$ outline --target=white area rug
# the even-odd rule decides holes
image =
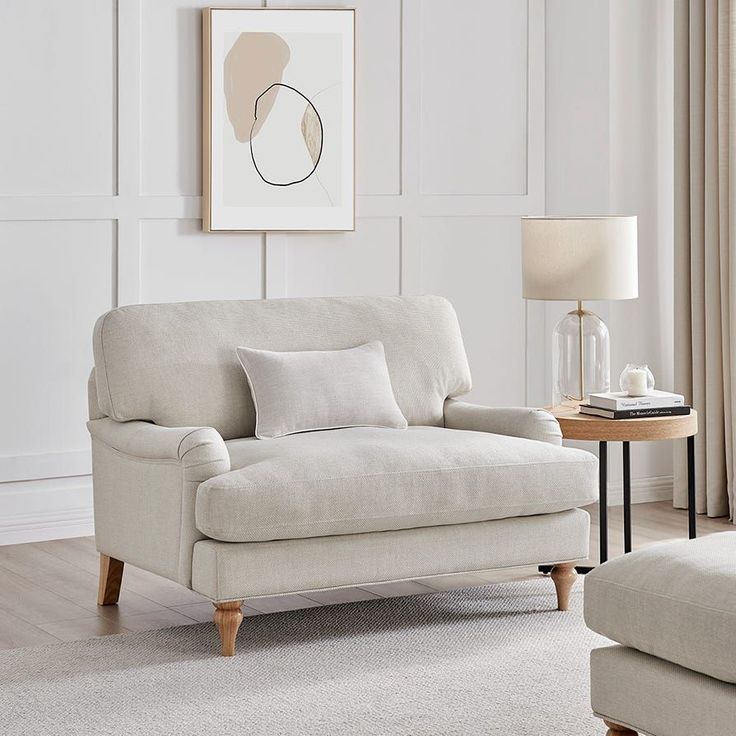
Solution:
[[[237,656],[220,658],[213,625],[201,624],[0,653],[0,734],[152,736],[174,734],[186,736],[341,734],[492,734],[500,736],[590,736],[606,733],[603,724],[591,715],[588,700],[588,657],[590,649],[607,641],[587,631],[582,619],[582,584],[577,584],[570,613],[556,612],[553,585],[549,578],[466,590],[348,604],[245,618],[239,634]]]

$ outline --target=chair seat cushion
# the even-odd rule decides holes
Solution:
[[[481,521],[518,516],[557,512],[593,502],[597,495],[597,460],[587,452],[530,440],[478,432],[421,426],[400,430],[380,428],[352,428],[293,435],[264,442],[251,438],[228,441],[233,471],[210,479],[198,487],[196,502],[197,529],[211,538],[232,543],[326,536]]]
[[[601,566],[585,577],[585,621],[591,629],[621,644],[727,682],[736,683],[736,532],[724,532],[695,540],[662,544],[617,558]]]

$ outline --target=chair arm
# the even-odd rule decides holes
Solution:
[[[448,428],[486,432],[536,440],[558,445],[562,445],[562,434],[559,424],[553,415],[545,410],[525,407],[492,408],[447,398],[444,405],[445,426]]]
[[[213,428],[180,427],[168,428],[141,421],[119,422],[109,418],[91,420],[87,423],[92,439],[93,480],[96,544],[100,552],[191,587],[191,570],[194,545],[206,536],[196,528],[195,509],[197,489],[202,482],[232,469],[227,448],[220,434]]]
[[[164,427],[141,421],[119,422],[109,418],[89,420],[87,426],[93,440],[98,441],[118,452],[139,459],[179,462],[187,480],[202,482],[214,476],[230,471],[230,459],[224,440],[215,429],[208,427]]]

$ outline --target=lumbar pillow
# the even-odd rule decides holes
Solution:
[[[260,439],[274,438],[299,432],[359,426],[373,426],[406,429],[407,422],[395,400],[386,362],[383,344],[378,340],[349,349],[328,351],[276,352],[238,346],[237,354],[248,379],[256,411],[256,436]]]

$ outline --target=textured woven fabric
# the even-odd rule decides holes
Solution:
[[[3,706],[1,732],[14,736],[406,736],[603,736],[605,730],[589,709],[586,661],[591,647],[602,645],[601,638],[585,629],[580,616],[580,593],[573,591],[570,613],[556,612],[552,582],[547,579],[411,597],[376,600],[249,617],[241,624],[235,658],[219,657],[215,627],[210,623],[33,648],[0,651],[0,702]]]
[[[97,395],[97,390],[94,367],[90,373],[87,386],[88,410],[88,418],[91,420],[102,419],[105,415],[100,408]]]
[[[90,421],[87,425],[92,436],[93,480],[96,541],[101,552],[190,586],[192,549],[194,542],[204,537],[194,525],[195,494],[200,483],[213,476],[225,473],[230,469],[230,459],[224,442],[213,428],[166,428],[142,422],[122,423],[106,418]]]
[[[562,445],[562,434],[559,424],[553,415],[545,410],[522,407],[487,407],[449,398],[445,403],[445,427],[449,428],[487,432],[536,440],[558,445]]]
[[[673,284],[675,297],[673,307],[674,341],[674,383],[699,413],[700,430],[695,445],[696,511],[716,517],[736,514],[736,314],[736,186],[736,59],[734,32],[735,5],[733,0],[679,0],[667,4],[673,7],[673,147]],[[685,443],[674,443],[674,506],[688,508],[688,463]]]
[[[584,510],[575,509],[559,513],[482,522],[393,531],[256,543],[235,544],[208,540],[197,541],[194,548],[192,588],[214,600],[232,600],[256,596],[404,579],[440,574],[585,559],[588,553],[590,517]]]
[[[260,439],[269,439],[299,432],[359,426],[372,426],[406,429],[407,423],[395,400],[386,362],[384,348],[379,340],[353,348],[330,351],[275,352],[238,347],[236,351],[247,377],[256,411],[255,435]]]
[[[405,431],[375,428],[354,428],[295,435],[265,442],[249,439],[227,443],[235,470],[202,483],[196,495],[196,527],[210,538],[233,542],[244,542],[343,534],[459,523],[556,512],[592,503],[597,497],[597,460],[589,452],[488,433],[429,427],[411,427]]]
[[[715,679],[627,647],[615,646],[596,649],[591,652],[591,701],[594,712],[607,719],[651,736],[726,736],[736,731],[736,686]]]
[[[202,302],[126,306],[104,314],[96,323],[93,342],[99,404],[105,414],[120,421],[145,420],[164,426],[211,426],[227,439],[254,435],[255,413],[247,382],[234,350],[239,345],[278,351],[344,349],[375,340],[382,341],[397,403],[410,425],[442,425],[444,399],[466,393],[470,388],[470,374],[455,312],[445,298],[429,297],[360,297]]]
[[[736,533],[724,532],[695,540],[658,545],[613,560],[591,572],[586,586],[585,619],[589,627],[614,641],[728,682],[736,683]]]

